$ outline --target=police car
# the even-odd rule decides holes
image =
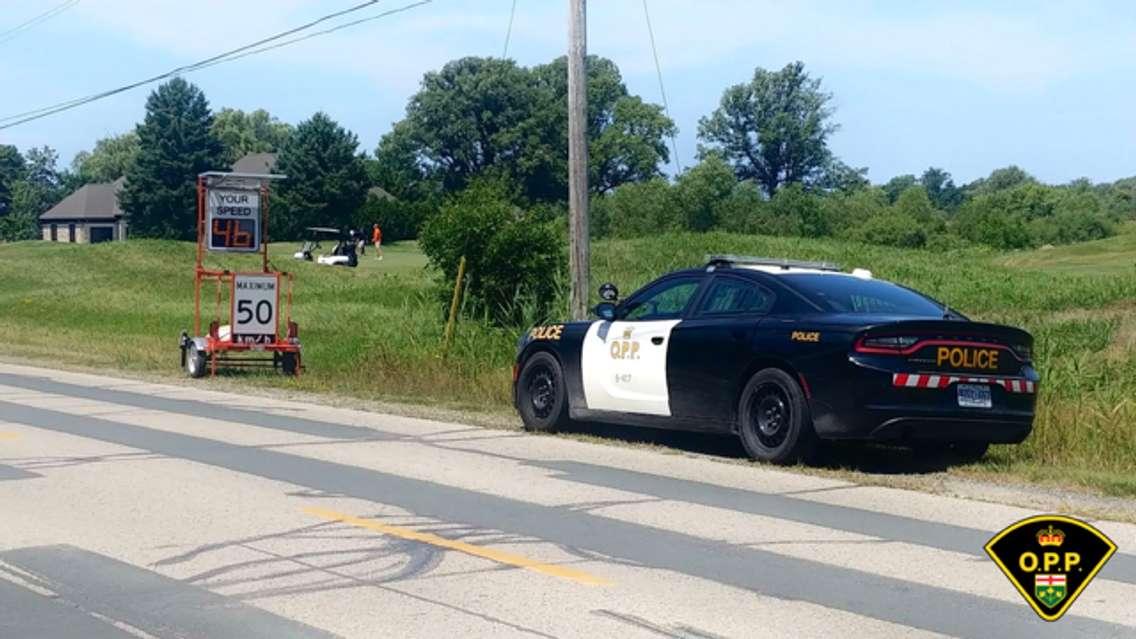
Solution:
[[[864,269],[843,272],[833,264],[732,256],[712,256],[704,267],[668,273],[619,302],[615,285],[602,285],[596,320],[537,326],[520,338],[514,372],[514,403],[527,430],[552,431],[574,419],[697,431],[737,434],[751,458],[788,464],[807,456],[817,439],[850,439],[894,442],[968,459],[981,458],[991,443],[1019,443],[1031,432],[1039,377],[1031,362],[1032,336],[1019,328],[972,321],[934,299],[900,285],[877,279]]]

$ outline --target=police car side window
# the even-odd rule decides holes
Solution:
[[[621,319],[628,321],[638,321],[672,319],[679,318],[697,290],[700,282],[698,278],[676,278],[659,283],[628,301],[621,311]]]
[[[720,277],[715,279],[700,305],[698,311],[699,315],[721,314],[766,313],[772,308],[775,298],[772,292],[755,283],[732,277]]]

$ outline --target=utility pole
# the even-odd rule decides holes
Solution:
[[[585,67],[586,49],[586,0],[569,0],[569,43],[567,59],[568,75],[569,210],[569,259],[571,290],[571,317],[575,320],[586,319],[588,313],[589,267],[588,186],[587,120],[586,71]]]

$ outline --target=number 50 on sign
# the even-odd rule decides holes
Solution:
[[[279,277],[275,274],[236,274],[234,278],[232,301],[232,314],[231,321],[233,341],[251,343],[268,343],[274,341],[277,333],[277,310],[279,295]]]

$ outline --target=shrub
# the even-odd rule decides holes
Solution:
[[[833,194],[824,198],[822,202],[826,218],[829,222],[830,230],[833,235],[849,236],[853,229],[857,228],[869,220],[886,212],[888,205],[888,197],[883,189],[878,187],[872,187],[843,195]]]
[[[728,197],[718,203],[717,209],[714,214],[721,230],[738,233],[773,235],[790,235],[796,231],[796,225],[777,227],[773,222],[768,203],[759,187],[751,181],[745,181],[737,184]]]
[[[918,248],[925,245],[927,238],[927,232],[924,226],[912,216],[893,211],[873,217],[854,230],[853,234],[854,238],[867,243],[908,248]]]
[[[419,237],[421,247],[432,265],[440,271],[443,291],[452,286],[462,256],[466,256],[466,305],[500,324],[512,324],[520,321],[523,313],[546,316],[558,289],[564,257],[563,238],[550,223],[540,221],[511,202],[506,189],[499,182],[476,180],[465,189],[446,201],[438,213],[426,222]]]
[[[970,247],[973,245],[965,239],[954,233],[946,232],[937,232],[928,235],[924,247],[929,251],[936,253],[940,253],[948,251],[962,250]]]
[[[664,179],[654,179],[649,181],[622,185],[606,196],[593,197],[591,209],[594,214],[593,233],[601,237],[608,235],[623,238],[638,237],[682,228],[683,222],[673,202],[672,188]]]
[[[785,224],[794,224],[797,228],[796,235],[813,238],[831,236],[835,225],[830,211],[823,207],[820,197],[807,191],[798,182],[780,188],[770,201],[770,211],[773,218]]]
[[[728,198],[737,184],[733,168],[718,156],[711,154],[696,165],[679,176],[674,187],[674,200],[679,209],[686,228],[693,231],[704,232],[715,228],[718,223],[717,215],[720,204]]]
[[[990,205],[988,196],[979,196],[967,202],[960,210],[956,223],[957,233],[971,242],[983,244],[1002,249],[1017,249],[1031,246],[1032,240],[1024,220],[1023,216]]]

